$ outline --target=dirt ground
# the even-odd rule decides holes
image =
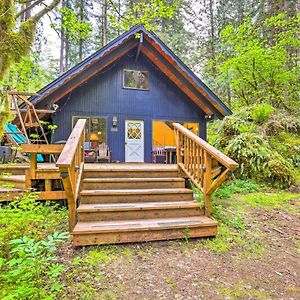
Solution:
[[[132,300],[173,299],[187,300],[210,299],[300,299],[300,198],[299,194],[289,196],[279,205],[269,204],[262,206],[258,206],[239,196],[234,199],[220,202],[218,208],[222,221],[218,237],[213,239],[193,239],[110,246],[87,247],[73,250],[70,246],[63,251],[69,251],[69,278],[65,278],[68,286],[68,299],[117,299]],[[265,196],[272,198],[272,194]]]

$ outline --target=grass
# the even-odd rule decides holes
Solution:
[[[231,300],[246,299],[255,299],[259,300],[272,299],[265,291],[256,289],[256,288],[251,285],[251,281],[248,282],[247,280],[242,280],[233,285],[233,286],[229,287],[222,285],[218,286],[218,291],[223,295],[225,299]]]
[[[295,209],[291,203],[293,201],[300,203],[299,195],[280,191],[278,192],[274,192],[264,193],[260,192],[242,195],[237,196],[239,203],[244,203],[250,206],[250,207],[257,208],[272,209],[277,208],[289,210],[293,210]]]

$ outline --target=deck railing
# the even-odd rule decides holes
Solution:
[[[192,181],[195,186],[203,192],[204,198],[204,208],[206,217],[211,215],[211,195],[215,190],[219,186],[227,179],[229,172],[238,167],[237,163],[196,135],[178,123],[173,123],[176,138],[177,148],[177,163],[180,170],[185,173],[188,178]]]
[[[71,233],[76,223],[76,211],[77,199],[81,183],[81,181],[84,165],[84,149],[85,133],[85,129],[86,119],[79,119],[76,124],[63,149],[55,165],[59,168],[60,173],[67,199],[68,203],[69,225],[69,229]]]

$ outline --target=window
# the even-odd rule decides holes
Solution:
[[[86,131],[85,133],[86,141],[98,143],[107,143],[107,119],[104,117],[91,117],[77,116],[73,116],[72,119],[72,126],[74,127],[78,119],[85,119],[87,120],[86,125]]]
[[[123,74],[123,86],[124,88],[133,89],[145,90],[149,90],[149,72],[147,71],[133,70],[124,69]]]

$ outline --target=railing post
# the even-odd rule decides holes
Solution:
[[[60,171],[61,177],[68,202],[68,214],[69,228],[70,232],[72,232],[75,226],[76,222],[76,200],[74,197],[71,181],[69,177],[69,175],[68,168],[60,168]]]
[[[205,215],[209,217],[211,214],[211,194],[208,192],[210,188],[212,181],[211,173],[212,169],[212,158],[210,154],[206,151],[204,151],[204,168],[205,166],[203,185],[204,203]]]

